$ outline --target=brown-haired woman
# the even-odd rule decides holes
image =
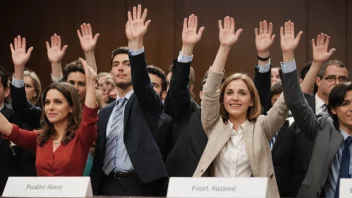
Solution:
[[[82,113],[80,102],[80,98],[78,93],[72,85],[68,83],[59,83],[53,84],[46,89],[43,94],[42,99],[44,110],[43,117],[44,125],[43,129],[32,132],[20,129],[19,127],[10,123],[0,113],[0,123],[1,127],[0,132],[4,136],[19,146],[36,150],[36,167],[38,176],[82,176],[90,147],[95,140],[97,135],[96,131],[97,113],[95,94],[95,87],[96,75],[94,71],[87,65],[85,61],[81,59],[85,69],[87,88],[84,108]]]
[[[288,109],[282,96],[278,99],[273,108],[269,111],[267,116],[262,116],[259,97],[253,81],[245,74],[237,73],[232,75],[225,80],[222,86],[221,85],[225,63],[232,45],[237,41],[242,30],[240,29],[234,32],[235,26],[234,19],[229,17],[225,17],[223,26],[221,21],[219,21],[219,31],[220,47],[212,67],[209,70],[209,74],[203,89],[201,111],[201,117],[203,126],[208,138],[208,142],[193,177],[207,176],[220,177],[268,177],[268,197],[280,197],[277,186],[272,162],[271,151],[269,143],[272,138],[279,130],[284,123],[288,113]]]

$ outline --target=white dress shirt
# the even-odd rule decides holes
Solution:
[[[248,119],[242,124],[239,127],[237,131],[233,129],[233,125],[228,119],[229,127],[231,127],[232,131],[231,137],[223,148],[217,156],[214,162],[214,177],[252,177],[252,170],[251,170],[245,145],[243,131],[248,123]]]
[[[317,115],[324,111],[325,111],[325,103],[316,93],[315,96],[315,114]]]

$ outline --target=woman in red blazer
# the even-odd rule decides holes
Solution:
[[[42,98],[42,102],[44,110],[43,117],[43,127],[41,130],[29,131],[24,130],[15,125],[8,122],[4,116],[0,113],[0,133],[6,138],[10,140],[20,147],[29,148],[36,151],[36,167],[38,176],[82,176],[87,159],[89,149],[97,137],[97,130],[96,126],[97,120],[97,107],[95,95],[95,89],[96,73],[88,66],[84,60],[80,59],[85,69],[87,91],[86,92],[85,105],[82,112],[78,93],[72,85],[68,83],[58,83],[50,85],[43,93]]]

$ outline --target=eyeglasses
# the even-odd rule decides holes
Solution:
[[[334,75],[329,75],[325,77],[322,77],[322,79],[324,79],[328,81],[329,82],[336,82],[337,79],[339,82],[344,82],[348,81],[348,77],[346,76],[338,76],[338,77]]]

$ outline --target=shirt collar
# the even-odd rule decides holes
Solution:
[[[238,131],[240,131],[244,129],[246,124],[247,124],[248,120],[247,118],[246,121],[240,125],[238,129],[237,130]],[[237,131],[234,129],[233,128],[233,124],[229,119],[228,121],[231,129]]]
[[[127,93],[124,97],[124,99],[125,97],[128,101],[129,99],[134,92],[133,88],[132,90]],[[120,99],[121,99],[118,95],[115,102],[116,105],[118,101]]]
[[[342,136],[343,134],[344,140],[345,141],[349,136],[344,130],[340,128],[340,132]]]
[[[315,95],[315,104],[316,108],[315,106],[316,110],[320,109],[324,104],[325,106],[325,102],[316,94]]]
[[[4,104],[0,107],[0,111],[4,108],[5,104]]]

